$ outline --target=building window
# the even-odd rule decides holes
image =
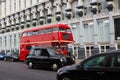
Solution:
[[[2,38],[0,38],[0,46],[2,46]]]
[[[98,41],[101,42],[108,42],[109,40],[109,22],[104,20],[105,21],[101,20],[98,20],[98,37],[99,37]]]
[[[73,36],[75,41],[77,41],[76,32],[76,25],[74,25],[72,26],[72,30]]]
[[[14,46],[16,46],[16,35],[14,35]]]
[[[5,35],[5,48],[7,45],[7,39]]]
[[[100,45],[100,53],[105,52],[111,47],[107,45]]]
[[[10,34],[10,46],[12,46],[12,36]]]
[[[120,40],[120,30],[119,32],[120,29],[120,25],[119,27],[120,23],[120,18],[116,18],[114,21],[115,25],[115,40]]]
[[[119,51],[120,47],[120,44],[117,44],[117,48]]]
[[[120,0],[118,0],[118,5],[120,10]]]
[[[94,31],[93,27],[94,29],[93,24],[90,23],[89,25],[87,24],[84,25],[84,32],[85,38],[85,42],[93,42],[93,31],[94,33],[93,29]]]
[[[104,41],[104,36],[102,35],[106,35],[104,33],[104,29],[103,22],[104,21],[100,20],[98,22],[98,31],[99,41]]]
[[[93,45],[86,45],[85,48],[85,57],[87,58],[91,56],[91,52],[93,48]]]
[[[26,0],[24,0],[24,3],[26,9]]]
[[[104,40],[108,42],[109,42],[109,21],[107,20],[105,21],[104,22],[104,32],[105,36],[104,34]]]

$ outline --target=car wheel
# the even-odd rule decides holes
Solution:
[[[68,76],[63,76],[59,79],[62,80],[70,80],[72,79]]]
[[[55,63],[53,63],[52,66],[51,66],[53,71],[57,71],[58,69],[58,65]]]
[[[34,68],[33,63],[31,62],[28,63],[28,68],[30,69]]]

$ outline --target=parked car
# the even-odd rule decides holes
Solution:
[[[57,72],[57,80],[120,80],[120,51],[118,50],[116,51],[106,52],[104,53],[95,55],[88,58],[84,60],[79,64],[68,66],[60,68]]]
[[[4,56],[4,61],[10,61],[14,62],[15,61],[19,61],[19,53],[17,52],[7,52],[5,58]]]
[[[63,55],[58,55],[55,49],[48,47],[35,47],[30,50],[30,54],[28,55],[26,59],[26,63],[28,66],[28,68],[43,67],[48,67],[53,70],[56,71],[61,67],[67,65],[71,65],[75,63],[75,59],[68,56],[66,57]]]
[[[6,57],[5,53],[1,52],[0,55],[0,60],[4,60],[5,55]]]

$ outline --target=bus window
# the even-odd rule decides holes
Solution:
[[[39,30],[39,34],[44,34],[45,32],[45,30]]]
[[[53,32],[58,32],[58,28],[53,28]]]
[[[55,49],[60,49],[60,45],[58,43],[54,43],[53,46]]]
[[[22,34],[22,37],[26,37],[27,35],[26,31],[25,33]]]
[[[60,46],[58,45],[55,46],[56,49],[60,49]]]
[[[62,50],[67,50],[67,45],[66,44],[62,44],[62,46],[61,44]]]
[[[38,31],[34,31],[33,30],[32,35],[37,35],[38,33]]]
[[[68,33],[71,33],[71,30],[70,29],[66,29],[67,34]]]
[[[52,32],[52,28],[48,28],[47,30],[46,28],[46,33],[51,33]]]
[[[32,34],[32,32],[28,32],[27,35],[27,36],[31,36]]]
[[[61,32],[65,32],[65,29],[64,28],[60,28],[59,32],[60,31]]]
[[[31,48],[31,46],[26,46],[26,50],[30,50]]]

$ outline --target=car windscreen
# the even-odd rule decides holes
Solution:
[[[52,56],[57,56],[57,53],[54,49],[50,48],[48,49],[47,49],[51,57]]]

